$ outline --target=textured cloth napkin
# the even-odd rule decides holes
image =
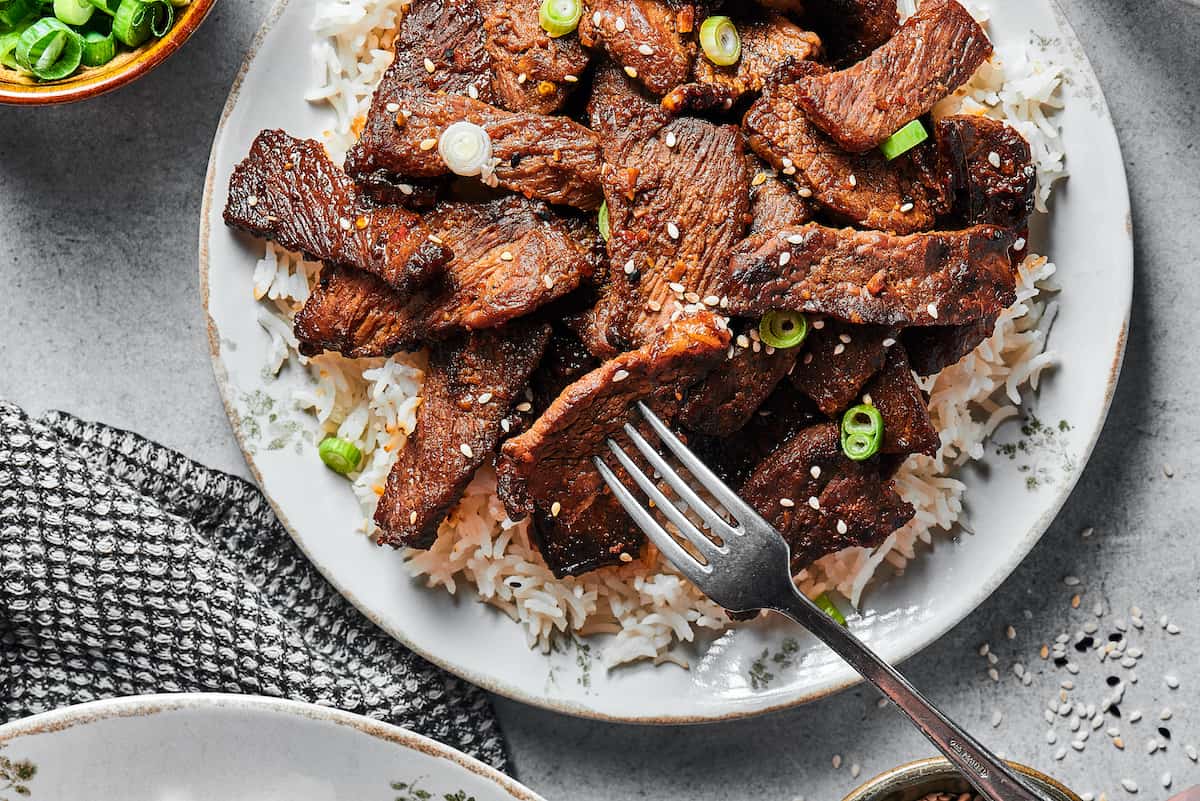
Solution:
[[[160,692],[212,691],[269,695],[327,705],[405,726],[506,770],[508,766],[503,738],[482,691],[440,671],[378,630],[332,588],[300,552],[255,486],[236,477],[210,470],[139,436],[55,412],[36,419],[0,399],[0,720],[9,720],[71,704],[108,697]]]

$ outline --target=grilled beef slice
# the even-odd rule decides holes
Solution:
[[[958,362],[992,334],[998,315],[989,315],[975,322],[958,326],[933,326],[909,328],[902,333],[901,339],[907,351],[912,368],[920,375],[925,376],[936,374],[946,367]]]
[[[886,361],[882,369],[865,388],[864,396],[879,410],[884,422],[883,440],[879,453],[903,457],[916,453],[935,456],[940,445],[940,435],[931,422],[926,399],[915,380],[903,346],[898,344],[888,349]]]
[[[834,417],[854,403],[861,389],[884,365],[888,348],[896,343],[897,329],[886,326],[850,324],[833,318],[812,321],[813,326],[790,376],[792,384],[805,395],[813,400],[824,414]]]
[[[425,218],[435,237],[455,251],[442,276],[409,297],[397,294],[363,276],[331,271],[297,317],[296,332],[304,353],[334,350],[353,357],[376,356],[419,347],[422,343],[444,339],[466,330],[494,328],[555,301],[577,288],[594,271],[599,245],[593,228],[577,219],[560,217],[544,204],[511,195],[480,203],[452,202],[441,204]]]
[[[756,316],[775,308],[830,315],[851,322],[896,326],[961,325],[992,316],[1015,301],[1015,279],[1009,256],[1013,234],[991,226],[975,226],[962,231],[925,233],[897,236],[877,232],[834,229],[812,224],[784,230],[757,249],[739,249],[732,258],[725,292],[730,314]]]
[[[545,354],[530,380],[530,386],[533,393],[533,410],[540,416],[561,393],[567,387],[600,366],[600,362],[592,356],[574,333],[564,328],[556,327],[547,345]]]
[[[609,279],[593,317],[598,336],[618,351],[646,344],[679,308],[713,304],[733,245],[742,239],[748,210],[748,178],[739,129],[688,117],[675,119],[642,96],[623,74],[611,68],[598,73],[590,110],[593,128],[600,134],[604,155],[603,182],[611,233],[608,243]]]
[[[799,102],[811,120],[845,150],[858,154],[876,147],[910,121],[928,113],[936,103],[961,86],[992,53],[992,47],[983,30],[957,0],[926,0],[888,42],[852,67],[833,73],[803,78],[798,83]]]
[[[416,332],[419,328],[419,301],[402,296],[374,275],[355,269],[329,265],[322,271],[320,284],[313,292],[295,319],[294,328],[301,354],[312,356],[328,350],[353,358],[381,356],[418,347]]]
[[[380,528],[379,544],[427,548],[433,543],[442,520],[461,497],[476,470],[493,457],[502,433],[502,421],[506,419],[528,384],[529,376],[541,357],[551,332],[548,324],[519,321],[502,328],[471,333],[432,347],[414,436],[401,451],[376,510],[375,519]]]
[[[841,450],[838,424],[830,422],[805,428],[760,464],[741,489],[740,495],[783,535],[790,545],[793,571],[798,571],[827,554],[852,546],[874,547],[914,516],[913,507],[898,497],[892,482],[883,478],[878,458],[858,463],[847,458]]]
[[[376,92],[362,135],[347,157],[346,171],[357,178],[383,174],[425,179],[450,173],[436,146],[441,133],[452,123],[465,120],[484,127],[491,139],[495,164],[490,182],[534,199],[586,209],[596,209],[602,201],[600,186],[600,151],[597,137],[585,127],[565,117],[506,111],[463,95],[415,92],[399,85],[382,84]]]
[[[789,179],[782,177],[762,164],[753,154],[748,154],[747,161],[750,184],[750,220],[746,238],[757,239],[761,243],[765,237],[773,235],[784,228],[801,225],[810,221],[813,215],[808,203],[797,194]]]
[[[896,2],[892,0],[814,0],[805,4],[805,22],[811,24],[822,36],[826,44],[827,53],[834,63],[842,65],[851,64],[864,58],[891,38],[899,27],[899,16]]]
[[[514,520],[534,513],[543,555],[557,576],[573,575],[622,560],[621,554],[637,555],[641,541],[591,462],[593,456],[607,453],[605,439],[621,435],[622,428],[631,418],[631,407],[640,400],[665,413],[677,404],[677,397],[725,355],[730,336],[715,315],[704,312],[671,324],[656,341],[639,350],[619,355],[567,387],[526,433],[505,442],[497,470],[500,495]]]
[[[663,99],[663,106],[670,111],[718,109],[728,109],[745,96],[762,91],[772,73],[788,60],[803,61],[820,57],[821,41],[818,36],[797,26],[779,13],[759,12],[734,18],[741,39],[741,54],[737,63],[729,66],[717,65],[700,52],[694,58],[692,82],[672,89]]]
[[[742,428],[792,368],[796,359],[795,350],[766,348],[743,334],[738,336],[725,361],[719,364],[700,382],[689,389],[679,415],[679,422],[688,430],[718,437],[730,436]]]
[[[578,28],[579,39],[587,48],[602,48],[631,78],[635,78],[650,91],[660,96],[688,80],[696,51],[695,34],[702,18],[696,3],[679,0],[588,0]]]
[[[933,228],[938,207],[913,152],[906,153],[889,163],[878,150],[855,155],[845,152],[811,123],[800,106],[799,85],[791,80],[797,76],[823,70],[819,65],[801,62],[781,70],[781,81],[771,85],[746,113],[743,123],[749,145],[760,156],[781,172],[794,175],[806,194],[838,221],[863,227],[900,233],[910,233]]]
[[[1033,210],[1037,179],[1029,144],[1019,132],[999,120],[977,115],[961,115],[942,118],[935,127],[940,168],[944,171],[949,196],[954,200],[952,215],[956,222],[966,225],[991,224],[1015,230],[1023,228]]]
[[[263,238],[274,240],[286,249],[305,253],[309,258],[351,266],[373,273],[402,293],[427,283],[439,273],[452,254],[447,248],[430,240],[428,229],[415,214],[396,206],[374,207],[365,201],[354,182],[331,162],[323,146],[316,141],[296,139],[277,129],[260,132],[246,157],[233,171],[224,217],[227,224]]]

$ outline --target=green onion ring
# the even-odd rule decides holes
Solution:
[[[150,38],[154,12],[153,7],[142,0],[122,0],[114,15],[113,24],[113,33],[117,40],[131,48],[138,48]]]
[[[112,33],[104,34],[97,31],[88,31],[84,36],[82,61],[85,66],[96,67],[106,64],[116,57],[116,42]]]
[[[164,37],[174,23],[174,6],[164,0],[143,0],[151,9],[151,32],[157,38]]]
[[[890,161],[915,147],[928,139],[928,133],[920,120],[912,120],[900,129],[881,144],[880,148],[886,160]]]
[[[841,427],[841,446],[845,455],[853,461],[864,461],[875,455],[880,449],[883,438],[884,422],[881,414],[873,405],[861,404],[848,409],[843,415]]]
[[[323,463],[333,471],[343,475],[356,471],[362,458],[362,453],[354,443],[347,440],[332,436],[324,439],[319,445],[318,452]]]
[[[96,9],[88,0],[54,0],[53,5],[54,16],[65,24],[73,26],[81,26],[88,22]]]
[[[788,349],[796,347],[803,343],[808,336],[809,330],[807,319],[803,314],[790,311],[775,310],[766,313],[760,322],[759,329],[759,335],[762,342],[771,347],[778,349]]]
[[[843,627],[847,626],[847,621],[843,614],[837,607],[827,593],[823,593],[816,598],[812,600],[817,606],[836,622]]]
[[[40,0],[10,0],[6,2],[0,0],[0,24],[10,27],[16,27],[37,11],[40,5]]]
[[[729,66],[737,63],[741,54],[741,41],[736,27],[730,17],[717,15],[706,18],[700,28],[700,42],[705,56],[714,63],[721,66]]]
[[[16,60],[20,67],[32,73],[39,79],[50,81],[67,77],[80,66],[82,55],[82,44],[80,36],[56,18],[48,17],[37,21],[22,33],[15,51]]]
[[[121,3],[121,0],[88,0],[92,5],[99,10],[110,16],[114,16]]]
[[[606,242],[610,239],[611,231],[608,207],[606,201],[604,201],[598,211],[597,224],[602,238]]]
[[[583,11],[581,0],[543,0],[539,10],[539,19],[541,26],[551,38],[555,38],[563,36],[576,30]]]

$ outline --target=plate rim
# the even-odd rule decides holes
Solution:
[[[135,717],[148,717],[164,713],[194,710],[234,710],[276,714],[286,717],[329,722],[355,730],[372,738],[435,758],[445,759],[497,785],[517,801],[546,801],[541,796],[512,777],[461,751],[400,726],[343,710],[339,708],[275,697],[243,694],[190,692],[186,693],[164,693],[123,696],[80,703],[36,714],[0,725],[0,746],[5,746],[22,738],[54,733],[105,720]]]
[[[231,87],[214,134],[204,182],[199,231],[200,296],[209,342],[209,351],[219,392],[234,436],[255,482],[293,541],[325,580],[376,626],[410,650],[444,670],[500,696],[538,708],[589,720],[642,725],[693,725],[747,719],[795,708],[839,693],[864,682],[860,675],[800,693],[779,702],[755,708],[725,710],[718,714],[696,714],[642,716],[607,713],[580,703],[527,692],[502,680],[467,669],[415,645],[398,627],[388,626],[347,587],[335,579],[328,567],[314,559],[275,498],[264,489],[264,479],[244,438],[242,420],[234,402],[228,375],[220,355],[220,337],[210,309],[208,244],[211,232],[214,179],[217,169],[217,147],[236,104],[247,73],[269,31],[294,0],[275,0],[251,44]],[[1085,49],[1057,0],[1045,0],[1071,49],[1077,67],[1097,90],[1097,109],[1112,132],[1121,167],[1115,176],[1121,186],[1119,216],[1125,220],[1125,235],[1119,255],[1123,273],[1130,275],[1129,290],[1122,302],[1122,318],[1105,388],[1101,410],[1081,452],[1080,467],[1058,486],[1046,510],[1014,545],[1006,562],[985,582],[980,583],[958,618],[936,628],[918,642],[900,649],[892,664],[899,665],[930,647],[974,612],[1011,576],[1059,515],[1091,461],[1098,440],[1107,422],[1125,357],[1131,316],[1135,270],[1133,226],[1127,172],[1122,148],[1104,91]]]

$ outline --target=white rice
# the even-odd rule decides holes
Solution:
[[[463,500],[445,521],[431,550],[405,552],[407,570],[433,588],[474,593],[521,623],[530,646],[548,651],[555,636],[566,633],[611,635],[602,652],[608,666],[644,659],[682,663],[671,651],[677,643],[692,641],[700,630],[718,631],[732,625],[724,613],[649,549],[642,559],[575,578],[555,579],[531,541],[528,521],[510,522],[495,492],[494,472],[485,468],[474,478]],[[835,589],[857,606],[874,573],[885,562],[901,570],[935,534],[962,522],[964,484],[952,476],[957,466],[983,457],[986,438],[1005,420],[1017,416],[1024,388],[1036,389],[1039,375],[1056,361],[1044,346],[1057,304],[1046,299],[1055,267],[1043,257],[1030,255],[1020,267],[1017,303],[1002,314],[991,337],[957,364],[922,382],[930,397],[930,414],[943,439],[937,457],[912,456],[897,475],[897,490],[917,509],[914,519],[875,549],[851,548],[823,558],[796,577],[799,585],[811,595]],[[298,353],[290,322],[316,282],[320,266],[269,245],[253,276],[253,293],[261,302],[259,321],[271,338],[265,365],[274,374],[291,358],[304,367],[312,380],[294,399],[320,423],[321,435],[333,434],[355,442],[367,457],[362,471],[348,476],[363,509],[362,532],[374,534],[373,511],[398,452],[415,428],[425,358],[418,354],[355,361],[330,352],[308,359]],[[331,105],[338,123],[325,137],[336,158],[351,145],[375,85],[392,57],[389,49],[395,26],[409,0],[323,0],[316,5],[313,88],[306,99]],[[999,54],[956,94],[939,105],[934,114],[978,113],[1004,120],[1022,131],[1034,149],[1039,179],[1038,205],[1043,210],[1055,181],[1065,176],[1061,136],[1051,117],[1059,107],[1060,69],[1017,50]]]

